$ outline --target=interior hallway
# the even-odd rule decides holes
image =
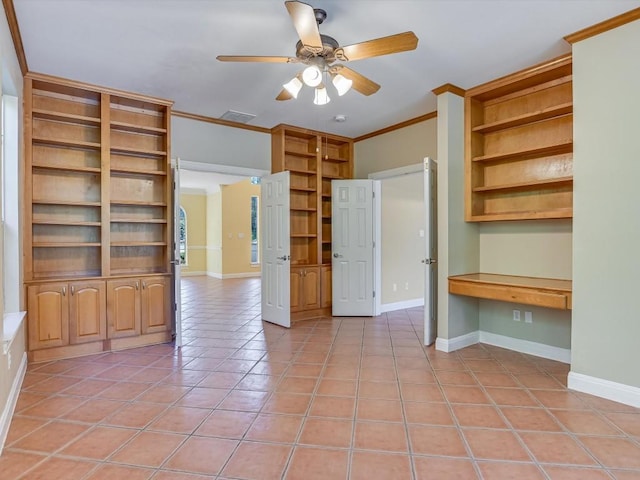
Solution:
[[[260,322],[260,279],[219,280],[205,277],[183,278],[184,346],[180,352],[168,344],[29,366],[0,465],[0,479],[127,479],[182,480],[193,479],[438,479],[640,479],[640,410],[565,389],[567,365],[479,344],[448,355],[422,346],[422,310],[403,310],[375,318],[325,319],[297,323],[289,330]]]

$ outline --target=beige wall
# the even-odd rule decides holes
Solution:
[[[354,177],[364,179],[371,173],[412,165],[422,162],[425,157],[437,158],[437,119],[433,118],[410,126],[368,139],[356,142],[354,146]]]
[[[232,185],[221,186],[222,202],[222,270],[223,276],[243,274],[259,274],[260,270],[259,266],[250,264],[251,240],[250,201],[251,195],[260,196],[260,186],[252,184],[249,179]]]
[[[222,276],[222,196],[220,192],[207,195],[206,206],[207,217],[206,218],[206,239],[207,253],[206,258],[207,262],[206,267],[207,274],[213,276]]]
[[[640,241],[640,202],[637,197],[640,174],[640,144],[638,140],[640,103],[640,63],[637,58],[640,41],[640,19],[573,45],[574,129],[574,195],[572,372],[640,388],[640,354],[639,287],[640,257],[637,252]]]
[[[195,274],[205,274],[207,270],[206,228],[207,210],[206,212],[207,200],[206,192],[196,193],[181,192],[180,201],[180,205],[185,211],[187,219],[187,264],[181,268],[184,275]]]
[[[420,236],[420,231],[425,232],[425,216],[423,192],[423,172],[382,179],[381,224],[381,258],[382,305],[424,299],[424,267],[420,262],[425,252],[425,238]]]
[[[19,378],[21,363],[25,357],[26,343],[24,323],[16,334],[11,345],[8,356],[4,354],[4,349],[0,348],[0,398],[0,446],[2,446],[10,418],[10,402],[12,393],[12,386]],[[8,78],[16,91],[10,93],[18,96],[20,105],[22,101],[22,77],[3,6],[0,6],[0,78],[3,82],[2,91],[6,93],[8,86]],[[2,241],[4,233],[0,225],[0,311],[4,312],[3,284],[4,280],[4,264],[1,259],[3,250]],[[0,321],[0,338],[3,338],[4,330],[4,323]],[[19,149],[20,161],[23,154],[21,146]],[[20,122],[19,129],[22,136],[22,122]],[[3,185],[0,181],[0,194]],[[12,360],[9,366],[9,354]],[[21,278],[19,272],[17,276]]]
[[[493,222],[480,224],[480,272],[549,278],[572,279],[572,220],[537,220],[535,221]],[[480,330],[492,333],[567,349],[571,346],[571,311],[556,310],[502,302],[483,300],[480,304]],[[513,321],[513,309],[521,310],[521,317],[526,310],[532,312],[533,324]]]

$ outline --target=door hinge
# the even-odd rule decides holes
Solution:
[[[376,294],[374,290],[373,292],[373,298],[377,297],[376,296]]]
[[[375,241],[373,241],[372,244],[373,248],[377,247],[376,246]]]
[[[372,191],[372,198],[375,198],[375,191]]]
[[[174,302],[174,311],[177,311],[178,309],[177,303]]]

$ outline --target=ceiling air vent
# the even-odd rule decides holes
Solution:
[[[247,123],[251,120],[256,117],[256,115],[229,110],[223,114],[220,118],[221,119],[234,122],[241,123]]]

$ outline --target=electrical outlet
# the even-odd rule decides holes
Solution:
[[[514,308],[513,313],[513,320],[519,322],[520,320],[520,310],[515,310]]]
[[[529,311],[525,311],[525,323],[533,323],[532,312]]]

